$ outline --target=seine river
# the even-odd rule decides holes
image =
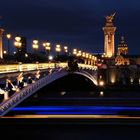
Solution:
[[[4,138],[19,139],[37,139],[60,140],[107,140],[120,140],[139,139],[140,119],[140,91],[136,90],[129,91],[129,90],[124,91],[118,90],[107,91],[102,88],[98,89],[94,86],[86,79],[80,77],[72,78],[68,77],[66,78],[60,80],[62,81],[57,81],[46,87],[45,87],[21,103],[10,111],[5,117],[0,119],[1,136],[4,136]]]

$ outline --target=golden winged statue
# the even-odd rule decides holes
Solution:
[[[109,16],[104,17],[106,18],[106,22],[110,22],[108,23],[112,22],[113,19],[116,13],[113,14]]]

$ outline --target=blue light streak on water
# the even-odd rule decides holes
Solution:
[[[114,115],[118,112],[104,112],[106,111],[98,112],[99,111],[95,112],[97,111],[91,112],[87,112],[89,111],[83,112],[78,112],[74,111],[68,112],[50,112],[46,111],[48,112],[36,112],[37,115],[45,115],[49,114],[54,115],[62,115],[60,114],[67,115],[94,115],[92,114],[97,115],[106,115],[106,114],[110,115]]]
[[[128,107],[118,106],[120,107],[114,106],[32,106],[28,107],[16,107],[11,110],[15,112],[20,112],[24,111],[29,112],[33,112],[33,113],[42,115],[47,114],[58,114],[56,115],[63,114],[92,114],[104,115],[108,114],[112,115],[115,114],[113,115],[120,113],[118,112],[129,111],[140,111],[140,107]]]

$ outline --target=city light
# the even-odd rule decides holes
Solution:
[[[104,81],[99,81],[99,86],[104,86],[105,82],[104,84]]]
[[[47,56],[48,57],[50,53],[51,48],[50,44],[52,43],[49,42],[45,42],[44,41],[43,46],[46,52]]]
[[[11,34],[9,33],[5,35],[7,36],[6,37],[8,42],[8,46],[7,51],[8,51],[8,55],[10,55],[10,44]]]
[[[64,46],[64,52],[67,53],[68,53],[68,47],[66,46]]]
[[[51,55],[47,58],[51,61],[53,60],[53,56]]]
[[[38,44],[38,40],[33,40],[33,42],[32,46],[35,51],[38,49],[39,45]]]
[[[80,56],[82,55],[82,51],[80,49],[77,54],[77,56],[81,57]]]
[[[57,44],[55,49],[57,53],[57,55],[59,55],[61,51],[61,46],[58,44]]]
[[[21,41],[21,37],[20,36],[16,36],[15,39],[15,40],[14,44],[17,49],[19,49],[20,49],[22,45]],[[18,50],[18,51],[19,51],[20,50]]]
[[[4,50],[3,53],[6,54],[7,54],[7,51]]]
[[[6,33],[6,38],[9,39],[11,38],[11,34],[9,32],[7,35]]]
[[[73,55],[77,55],[77,49],[73,49]]]

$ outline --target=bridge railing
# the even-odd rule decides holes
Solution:
[[[97,70],[97,66],[90,65],[78,63],[79,68],[86,69]]]
[[[20,63],[18,64],[2,65],[0,65],[0,74],[5,73],[17,72],[26,71],[38,70],[39,68],[40,70],[43,69],[52,68],[59,67],[63,68],[67,67],[67,63],[42,63],[28,64],[24,64]],[[89,65],[78,63],[78,66],[83,69],[97,69],[97,67],[95,66]]]

